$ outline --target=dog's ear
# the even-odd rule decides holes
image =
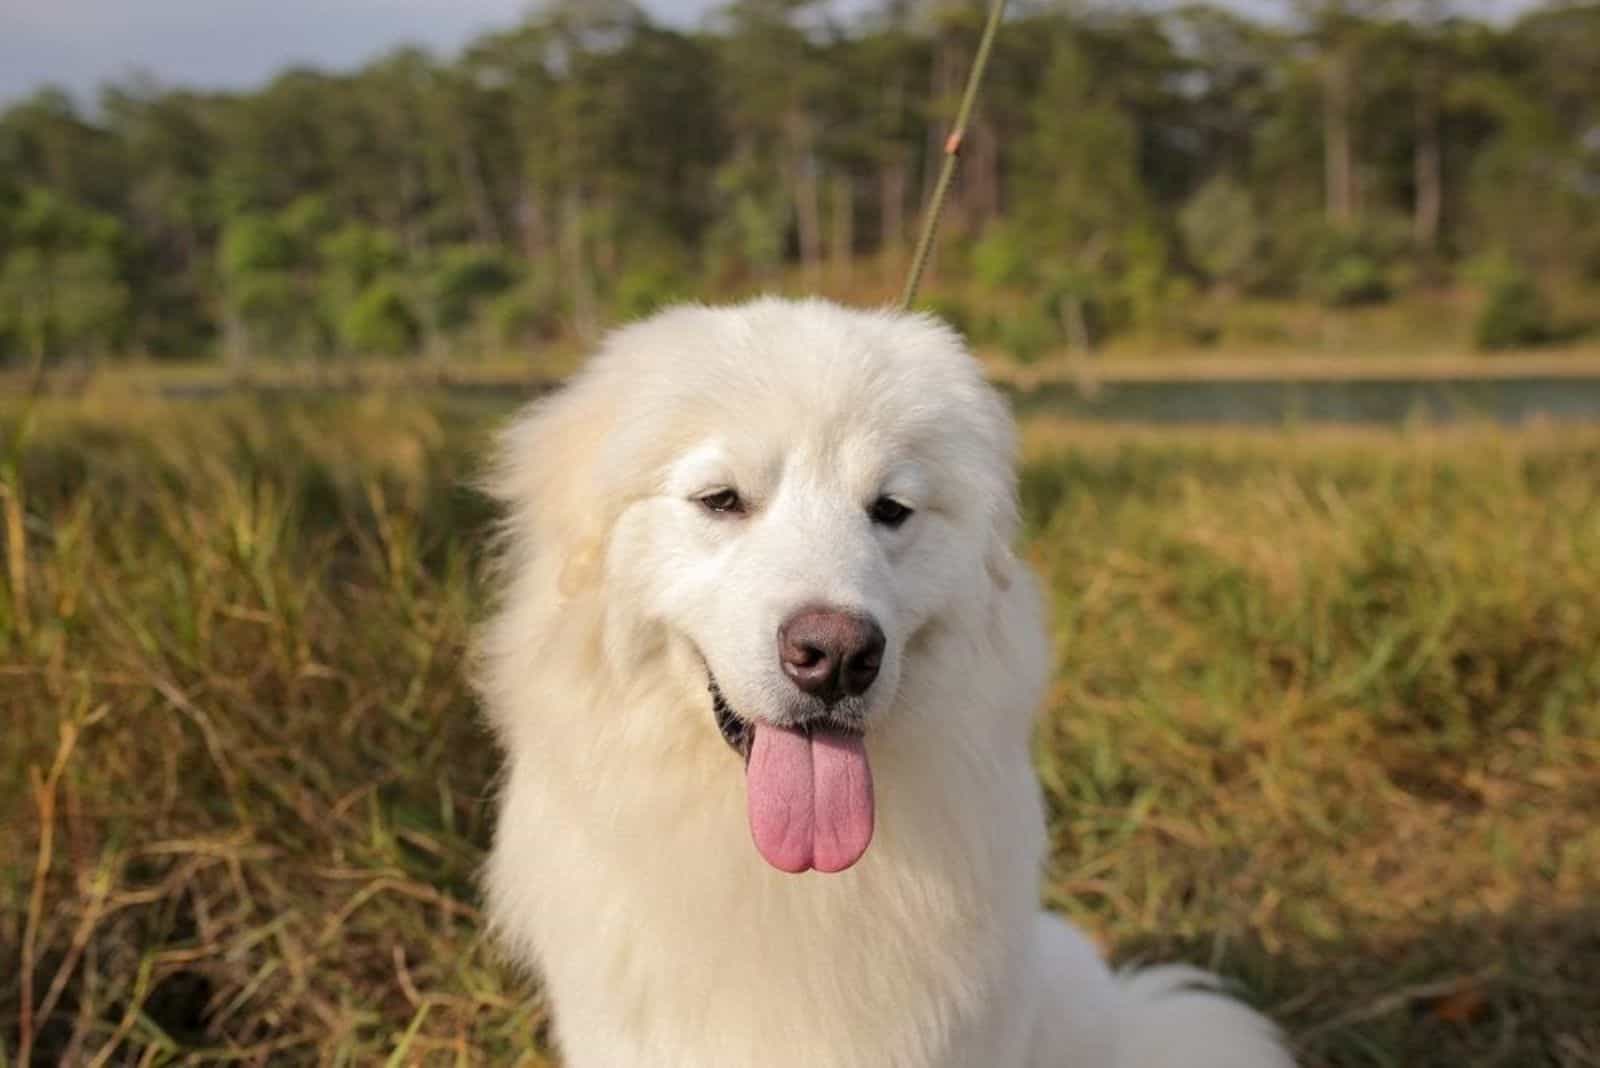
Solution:
[[[983,389],[983,402],[974,406],[974,414],[980,419],[978,435],[983,444],[977,453],[982,457],[980,478],[984,494],[988,543],[985,550],[985,566],[991,580],[1002,593],[1009,589],[1019,565],[1014,549],[1020,530],[1018,482],[1019,448],[1017,428],[1009,405],[993,387],[985,385]]]
[[[615,494],[608,491],[603,462],[603,446],[616,422],[616,399],[592,380],[581,379],[556,393],[533,403],[498,437],[496,455],[482,488],[504,507],[507,552],[528,555],[509,561],[513,567],[539,566],[551,570],[560,595],[571,598],[594,583],[600,569],[606,534],[615,516]]]
[[[999,591],[1004,592],[1010,588],[1018,561],[1013,547],[1018,533],[1019,525],[1017,509],[1013,495],[1007,494],[1005,499],[995,509],[990,518],[990,538],[985,557],[985,566],[991,580]]]

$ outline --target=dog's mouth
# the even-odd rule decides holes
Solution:
[[[872,781],[860,716],[827,712],[792,726],[745,719],[736,713],[708,668],[708,685],[718,732],[745,764],[748,820],[755,846],[766,861],[783,872],[798,873],[813,869],[824,872],[840,872],[854,865],[865,852],[874,832],[875,808]]]
[[[714,676],[708,672],[708,689],[712,699],[714,716],[717,727],[724,740],[744,762],[748,763],[754,734],[753,725],[739,717],[729,704]]]
[[[714,719],[719,732],[731,749],[745,762],[749,760],[755,732],[755,724],[739,716],[728,701],[714,675],[707,671],[707,688],[712,700]],[[846,734],[861,735],[865,733],[865,716],[853,706],[849,710],[841,709],[826,710],[788,726],[805,731],[833,731]]]

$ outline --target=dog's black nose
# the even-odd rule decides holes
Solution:
[[[883,631],[870,617],[831,609],[812,608],[800,611],[783,623],[778,632],[779,657],[784,671],[798,688],[830,705],[847,696],[860,696],[873,684],[880,670],[885,643]]]

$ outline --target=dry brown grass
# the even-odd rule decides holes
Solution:
[[[1175,955],[1221,968],[1288,1025],[1308,1065],[1594,1065],[1600,1057],[1600,559],[1600,434],[1559,428],[1525,431],[1227,433],[1086,429],[1038,422],[1029,429],[1025,488],[1030,546],[1057,603],[1060,669],[1038,745],[1056,840],[1045,895],[1101,934],[1120,958]],[[494,403],[370,398],[228,401],[202,407],[92,399],[3,414],[6,589],[0,600],[0,807],[0,946],[0,1063],[545,1063],[542,1008],[483,944],[475,889],[495,760],[461,681],[461,650],[480,597],[472,576],[485,510],[464,487]]]

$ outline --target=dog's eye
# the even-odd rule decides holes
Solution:
[[[890,497],[884,496],[875,500],[868,510],[873,522],[893,529],[902,525],[913,513],[913,509]]]
[[[746,510],[744,501],[736,491],[731,489],[724,489],[699,497],[698,502],[709,512],[721,514],[743,514]]]

